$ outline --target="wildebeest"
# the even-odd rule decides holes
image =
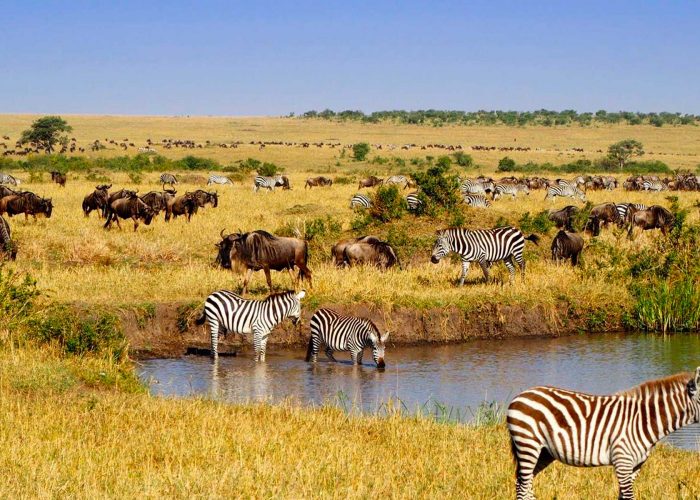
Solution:
[[[582,251],[584,244],[583,238],[577,233],[560,230],[554,238],[551,245],[552,259],[556,261],[570,259],[572,266],[577,265],[579,256]]]
[[[109,196],[108,191],[112,185],[97,185],[94,191],[86,196],[83,201],[82,207],[85,217],[88,217],[91,211],[96,210],[101,217],[104,216],[104,211],[108,203],[108,198]]]
[[[214,192],[209,192],[199,189],[191,193],[185,193],[191,195],[197,203],[197,207],[203,208],[208,202],[215,209],[218,205],[218,193]]]
[[[164,189],[162,192],[152,191],[140,197],[142,201],[152,209],[155,215],[159,214],[161,210],[167,211],[170,200],[174,198],[177,192],[175,189]]]
[[[167,205],[165,217],[165,222],[169,221],[171,217],[176,218],[181,215],[185,215],[188,223],[191,219],[191,216],[198,211],[198,204],[193,194],[188,192],[184,195],[178,197],[174,197],[170,199]]]
[[[121,189],[110,194],[108,198],[108,205],[119,199],[130,197],[136,195],[138,191],[131,190],[125,189]]]
[[[58,184],[62,187],[65,187],[66,182],[67,178],[66,174],[56,171],[52,171],[51,173],[50,171],[52,181]]]
[[[0,216],[0,260],[16,260],[17,251],[17,247],[11,238],[11,232],[9,224],[4,218]]]
[[[361,241],[347,245],[344,250],[343,255],[343,263],[348,266],[352,267],[358,265],[372,265],[384,270],[400,264],[395,252],[389,243],[382,241],[377,241],[372,240],[368,241]]]
[[[371,241],[378,242],[382,241],[376,236],[369,235],[356,238],[350,238],[341,240],[336,243],[331,249],[331,257],[336,266],[341,267],[344,263],[344,254],[346,247],[352,244],[360,242],[369,242]]]
[[[4,198],[6,196],[15,195],[20,193],[16,191],[9,187],[0,185],[0,199]]]
[[[370,176],[366,178],[359,181],[358,189],[360,189],[364,187],[372,187],[383,184],[383,179],[379,178],[375,176]]]
[[[265,231],[261,230],[245,233],[233,233],[225,236],[222,229],[221,234],[222,241],[216,245],[219,249],[216,261],[222,267],[226,269],[233,269],[246,270],[242,294],[247,293],[248,284],[253,271],[264,270],[269,290],[272,292],[272,284],[270,270],[281,271],[287,269],[296,287],[300,280],[308,280],[310,287],[312,282],[312,271],[307,267],[308,255],[308,245],[306,241],[295,238],[275,236]],[[296,266],[299,270],[298,276],[295,278],[293,271]]]
[[[605,227],[612,223],[619,223],[619,214],[616,205],[613,203],[605,203],[594,206],[591,210],[583,230],[590,231],[593,236],[599,236],[601,225]]]
[[[332,179],[327,178],[323,176],[317,176],[319,177],[308,178],[305,184],[305,188],[311,188],[317,186],[332,186],[333,182]]]
[[[116,221],[119,228],[121,229],[119,218],[126,219],[131,218],[134,223],[134,231],[138,229],[139,220],[143,221],[145,225],[150,225],[154,215],[154,211],[135,194],[131,194],[124,198],[119,198],[108,205],[107,210],[106,220],[104,228],[111,229],[112,222]]]
[[[663,207],[654,204],[645,210],[639,210],[631,215],[628,233],[631,237],[634,227],[639,227],[643,230],[647,230],[660,228],[664,236],[676,220],[671,212]]]
[[[51,198],[42,198],[31,192],[23,192],[3,197],[0,201],[0,215],[6,213],[11,217],[21,213],[25,213],[25,221],[31,214],[36,221],[36,214],[42,214],[48,218],[51,217],[53,207]]]
[[[559,210],[553,211],[550,210],[548,217],[550,220],[554,222],[557,228],[564,228],[570,231],[574,230],[573,229],[572,224],[573,217],[578,213],[579,209],[575,206],[569,205]]]

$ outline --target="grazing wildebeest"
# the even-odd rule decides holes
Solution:
[[[0,215],[7,213],[9,217],[22,213],[25,215],[25,221],[31,214],[36,221],[36,214],[42,214],[48,218],[51,217],[53,207],[51,199],[42,198],[31,192],[22,192],[17,194],[11,195],[0,199]]]
[[[320,176],[307,179],[305,184],[305,188],[311,188],[317,186],[332,186],[333,181],[330,179],[323,176]]]
[[[372,242],[370,241],[378,242],[382,241],[376,236],[369,235],[371,236],[364,236],[356,238],[350,238],[341,240],[336,243],[331,249],[331,257],[336,266],[341,267],[344,263],[344,254],[345,248],[351,244],[362,242]]]
[[[218,193],[214,192],[209,192],[199,189],[191,193],[185,193],[191,195],[197,203],[197,206],[203,209],[208,202],[215,209],[218,205]]]
[[[165,221],[169,221],[171,217],[176,218],[181,215],[185,215],[188,223],[191,219],[191,216],[198,211],[198,205],[197,201],[192,193],[187,193],[184,195],[171,198],[166,208]]]
[[[88,217],[91,211],[96,210],[101,218],[104,214],[105,207],[107,206],[109,196],[108,191],[112,185],[100,185],[96,186],[94,191],[86,196],[83,201],[82,207],[85,217]]]
[[[582,251],[584,244],[583,238],[577,233],[560,230],[554,238],[551,247],[552,259],[556,261],[567,259],[570,259],[572,266],[577,265],[579,256]]]
[[[62,187],[65,187],[66,182],[67,178],[66,174],[56,171],[52,171],[51,173],[50,171],[52,181],[58,184]]]
[[[131,218],[134,223],[134,231],[138,229],[139,220],[143,221],[145,225],[150,225],[154,215],[154,211],[135,194],[132,194],[125,198],[120,198],[108,204],[106,222],[103,228],[110,229],[113,221],[116,221],[119,228],[121,229],[119,218],[126,219]]]
[[[603,203],[592,208],[587,221],[584,227],[584,231],[589,231],[594,236],[598,236],[600,233],[601,225],[606,228],[610,223],[619,223],[619,214],[616,205],[613,203]]]
[[[574,230],[573,229],[572,224],[572,220],[574,216],[578,213],[579,209],[575,206],[569,205],[559,210],[555,211],[550,210],[548,218],[555,223],[557,228],[564,228],[570,231]]]
[[[161,210],[167,211],[169,201],[175,197],[177,191],[173,189],[165,189],[162,192],[152,191],[140,197],[142,201],[152,209],[155,215],[159,214]]]
[[[634,227],[639,227],[643,230],[657,229],[658,227],[662,232],[665,235],[675,221],[675,218],[671,212],[663,207],[654,204],[645,210],[640,210],[631,215],[628,233],[631,237]]]
[[[222,241],[216,245],[219,249],[216,261],[222,267],[226,269],[246,269],[246,274],[243,286],[243,294],[247,293],[248,285],[252,273],[262,269],[265,273],[268,286],[272,293],[272,285],[270,270],[281,271],[287,269],[296,288],[300,279],[308,281],[310,287],[312,282],[312,271],[307,267],[308,255],[308,246],[306,241],[294,238],[275,236],[263,230],[259,230],[247,233],[233,233],[225,236],[222,229],[221,234]],[[298,268],[299,272],[296,278],[293,273],[294,266]]]
[[[118,199],[130,197],[136,195],[138,191],[131,190],[125,189],[121,189],[110,194],[108,198],[108,204],[110,204]]]
[[[345,265],[352,267],[358,265],[372,265],[384,270],[400,264],[395,252],[391,245],[383,241],[362,241],[350,244],[345,247],[343,254],[343,261]]]
[[[375,176],[370,176],[367,178],[363,179],[359,181],[358,189],[360,189],[364,187],[374,187],[374,186],[383,184],[383,179],[379,178]]]
[[[17,247],[11,238],[11,232],[9,224],[4,218],[0,216],[0,260],[16,260],[17,251]]]

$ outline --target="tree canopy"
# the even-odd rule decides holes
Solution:
[[[640,156],[644,154],[643,145],[638,141],[631,139],[626,139],[611,145],[608,149],[608,157],[612,160],[618,163],[620,169],[624,168],[625,164],[634,156]]]
[[[23,131],[19,141],[23,144],[28,143],[33,143],[44,149],[46,153],[51,153],[55,144],[67,142],[68,138],[65,136],[61,136],[61,133],[67,133],[72,131],[72,127],[63,119],[59,116],[44,116],[34,121],[29,129]]]

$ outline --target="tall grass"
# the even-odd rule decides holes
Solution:
[[[672,331],[696,331],[700,329],[700,288],[696,277],[687,277],[678,281],[673,282],[663,281],[656,281],[651,284],[639,286],[636,290],[637,300],[635,307],[636,325],[643,330],[667,332]]]

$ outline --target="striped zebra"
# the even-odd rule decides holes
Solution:
[[[633,483],[655,444],[663,437],[684,426],[700,422],[700,366],[694,375],[687,373],[647,382],[629,390],[606,396],[597,396],[550,387],[536,387],[519,394],[510,404],[507,413],[507,425],[510,435],[511,447],[516,463],[516,494],[518,499],[534,499],[533,484],[534,477],[555,460],[574,466],[596,466],[613,465],[619,485],[619,499],[634,499]]]
[[[402,175],[395,175],[391,176],[384,181],[384,185],[397,185],[403,188],[408,188],[410,184],[410,180],[406,176]]]
[[[207,185],[217,184],[220,185],[233,185],[233,183],[229,177],[218,175],[210,175],[207,182]]]
[[[272,329],[286,318],[291,318],[295,325],[299,322],[301,314],[301,300],[305,295],[305,290],[298,293],[291,291],[273,294],[262,300],[245,299],[228,290],[221,290],[213,293],[207,297],[201,315],[196,321],[196,325],[203,325],[205,320],[209,322],[211,338],[211,353],[213,357],[218,357],[218,342],[220,333],[252,334],[256,361],[264,362],[268,338]]]
[[[556,185],[551,185],[547,187],[546,192],[545,201],[550,198],[553,200],[555,200],[557,196],[562,197],[577,198],[585,203],[586,199],[585,193],[575,186],[571,185],[564,185],[558,184]]]
[[[492,191],[494,186],[492,182],[480,182],[476,180],[466,179],[460,183],[460,191],[463,195],[472,194],[484,194]]]
[[[468,194],[463,196],[463,199],[466,204],[473,207],[488,208],[492,203],[482,194]]]
[[[437,265],[443,257],[451,252],[460,254],[462,262],[462,271],[460,277],[459,286],[463,285],[471,262],[478,262],[483,270],[485,281],[489,280],[489,270],[493,262],[503,261],[509,271],[511,284],[514,280],[515,262],[519,265],[523,279],[525,272],[525,262],[523,258],[523,250],[526,239],[538,245],[539,237],[533,234],[525,238],[520,230],[513,227],[507,226],[498,228],[483,230],[470,230],[458,228],[451,228],[438,231],[436,240],[432,250],[431,262]]]
[[[261,188],[267,189],[270,191],[274,191],[275,187],[284,185],[283,179],[281,175],[277,175],[275,176],[256,176],[254,180],[254,191],[257,192]]]
[[[653,191],[658,192],[668,190],[667,186],[664,182],[656,180],[644,180],[641,185],[641,190],[646,191]]]
[[[405,199],[406,199],[407,207],[409,211],[415,211],[419,209],[419,208],[423,206],[423,201],[419,197],[419,195],[416,191],[407,195]]]
[[[511,195],[514,199],[519,192],[523,192],[528,195],[530,194],[528,186],[525,184],[495,184],[492,194],[492,197],[494,201],[498,199],[504,195]]]
[[[342,316],[331,310],[322,308],[315,312],[310,321],[311,336],[308,345],[306,357],[306,362],[316,362],[321,343],[326,346],[325,351],[327,357],[333,362],[337,361],[332,354],[336,351],[350,352],[353,365],[362,365],[363,349],[369,346],[372,350],[373,358],[378,368],[385,368],[384,360],[385,346],[389,336],[389,331],[382,335],[374,323],[368,319],[349,316]]]
[[[9,174],[1,173],[0,174],[0,184],[7,184],[17,186],[21,184],[20,180]]]
[[[167,184],[171,186],[171,187],[178,184],[178,182],[175,176],[175,175],[168,173],[162,173],[160,176],[160,181],[163,185]]]
[[[634,212],[648,209],[647,205],[643,204],[622,203],[620,204],[615,204],[615,209],[617,213],[618,217],[617,224],[621,227],[628,222],[630,217]]]
[[[368,196],[360,193],[356,193],[351,199],[350,204],[350,208],[365,208],[367,209],[371,207],[372,203]]]

